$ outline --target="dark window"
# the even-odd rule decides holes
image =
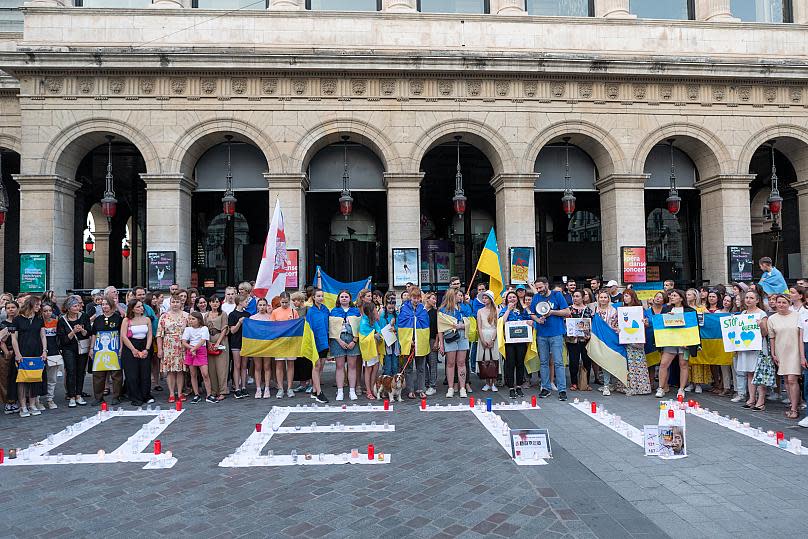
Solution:
[[[594,16],[594,0],[526,0],[526,6],[525,8],[529,15],[546,16],[561,16],[588,17]]]
[[[630,12],[637,15],[637,18],[652,19],[695,20],[695,13],[694,0],[630,0]]]
[[[789,23],[793,22],[792,13],[792,4],[791,0],[731,0],[731,7],[732,15],[746,22],[781,23]]]
[[[223,10],[262,10],[267,9],[270,0],[192,0],[191,8]]]
[[[382,9],[381,0],[306,0],[306,9],[318,11],[379,11]]]
[[[490,13],[490,4],[489,0],[418,0],[417,8],[419,12],[430,13],[452,13],[475,14]]]

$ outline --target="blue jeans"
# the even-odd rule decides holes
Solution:
[[[550,356],[552,353],[553,364],[555,375],[555,383],[559,392],[566,391],[566,382],[565,369],[563,363],[562,349],[564,345],[562,335],[548,337],[538,336],[537,340],[540,358],[540,368],[542,388],[544,389],[551,390],[550,379]]]
[[[399,357],[395,354],[386,354],[384,358],[383,375],[388,375],[392,376],[398,374],[399,370]]]
[[[804,370],[803,373],[804,378],[803,389],[803,397],[806,402],[808,402],[808,370]],[[806,354],[808,354],[808,343],[804,343],[803,342]]]

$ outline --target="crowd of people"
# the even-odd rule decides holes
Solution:
[[[540,276],[533,284],[508,287],[499,298],[481,282],[468,292],[457,277],[450,278],[448,290],[438,293],[409,285],[401,293],[363,290],[354,298],[346,289],[338,292],[334,308],[326,307],[324,292],[313,287],[269,299],[256,297],[248,281],[209,296],[173,285],[167,291],[149,291],[139,286],[127,291],[123,303],[115,286],[93,291],[90,299],[71,294],[60,302],[52,292],[42,295],[0,296],[0,393],[5,413],[28,417],[58,407],[55,388],[62,377],[67,407],[117,405],[127,399],[135,407],[157,400],[219,403],[229,398],[293,398],[300,392],[321,403],[329,402],[326,392],[338,401],[348,400],[377,399],[377,379],[404,373],[407,399],[423,399],[438,393],[440,364],[444,364],[446,398],[467,397],[476,385],[484,392],[506,390],[511,400],[524,396],[524,390],[535,386],[541,399],[556,393],[559,400],[567,400],[567,391],[587,391],[597,384],[605,397],[616,391],[631,395],[665,396],[671,390],[715,393],[754,411],[765,411],[767,400],[786,403],[785,417],[797,420],[808,396],[808,282],[801,280],[790,288],[769,258],[759,261],[763,276],[758,283],[736,282],[681,290],[670,280],[648,300],[640,301],[634,289],[594,277],[579,287],[575,279],[555,284]],[[647,326],[652,315],[671,313],[748,313],[758,320],[764,343],[762,351],[736,352],[731,365],[689,364],[699,354],[700,346],[659,348],[660,365],[648,367],[644,345],[626,346],[627,382],[619,381],[588,352],[589,335],[568,336],[565,318],[600,318],[618,332],[618,306],[642,306]],[[274,322],[305,318],[312,331],[320,360],[314,365],[307,358],[242,356],[242,328],[246,319]],[[531,328],[534,341],[504,339],[502,327],[514,321]],[[41,376],[20,378],[25,358],[42,358]],[[334,362],[336,394],[323,390],[323,371]],[[87,375],[91,377],[91,393],[85,393]],[[532,348],[537,361],[526,361]],[[798,423],[808,428],[808,418]]]

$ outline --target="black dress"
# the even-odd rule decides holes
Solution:
[[[19,350],[22,357],[41,357],[43,352],[41,333],[44,326],[43,319],[39,316],[35,316],[31,318],[20,315],[15,318],[15,322],[17,329],[17,336]],[[26,383],[29,398],[44,395],[42,382]],[[43,378],[47,376],[43,368]]]

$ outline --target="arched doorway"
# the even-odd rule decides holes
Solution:
[[[547,275],[551,280],[560,281],[566,276],[579,280],[602,274],[602,259],[600,209],[600,197],[595,185],[599,176],[595,163],[587,152],[564,137],[553,141],[540,150],[534,166],[534,171],[540,174],[534,187],[536,219],[537,275]],[[569,216],[564,212],[561,200],[566,186],[566,175],[575,197],[575,211]]]
[[[384,181],[384,164],[378,155],[368,146],[354,141],[352,136],[345,134],[339,142],[326,145],[314,154],[307,166],[308,190],[306,194],[307,251],[306,256],[310,279],[318,264],[330,275],[342,281],[353,281],[372,276],[374,285],[383,288],[388,288],[387,237],[387,196]],[[345,172],[348,186],[353,199],[352,210],[347,216],[340,212],[340,200]]]
[[[20,214],[20,192],[18,183],[11,176],[20,173],[20,156],[17,152],[4,148],[0,148],[0,171],[4,194],[6,208],[5,222],[0,231],[0,236],[2,259],[3,270],[1,275],[0,290],[9,291],[15,293],[19,292]]]
[[[490,230],[496,223],[496,198],[491,182],[495,170],[484,153],[475,146],[464,141],[461,134],[441,138],[452,140],[438,144],[424,155],[420,167],[424,174],[420,192],[421,218],[421,261],[422,285],[434,289],[447,289],[450,276],[457,275],[467,287]],[[458,171],[462,177],[462,188],[467,199],[465,212],[459,217],[453,207]]]
[[[124,139],[107,134],[107,143],[96,146],[80,160],[75,177],[81,185],[76,194],[74,220],[74,259],[86,262],[74,264],[74,287],[83,288],[88,282],[84,274],[86,263],[92,264],[93,287],[112,285],[119,287],[130,287],[145,282],[146,255],[143,242],[147,216],[146,205],[146,186],[139,174],[147,172],[143,156],[136,146]],[[101,210],[101,203],[107,189],[108,176],[117,201],[114,215],[110,218],[105,217]],[[94,241],[92,255],[88,256],[85,246],[88,229],[88,216],[91,212],[95,231],[92,235]]]
[[[645,216],[647,272],[649,281],[673,279],[679,288],[700,285],[702,272],[701,255],[701,204],[699,192],[695,187],[699,177],[696,166],[687,153],[679,149],[674,138],[672,143],[668,141],[657,144],[651,149],[645,161],[644,172],[650,174],[645,187]],[[673,172],[681,204],[679,212],[675,215],[668,211],[666,205]]]
[[[244,280],[254,280],[258,271],[269,225],[270,213],[267,195],[268,186],[265,174],[268,169],[266,158],[259,148],[242,137],[225,138],[228,134],[222,133],[219,140],[202,153],[193,170],[196,188],[192,196],[191,267],[191,285],[199,288],[214,289],[237,283]],[[234,214],[229,217],[223,213],[222,198],[225,192],[228,169],[232,177],[232,188],[237,199]]]

